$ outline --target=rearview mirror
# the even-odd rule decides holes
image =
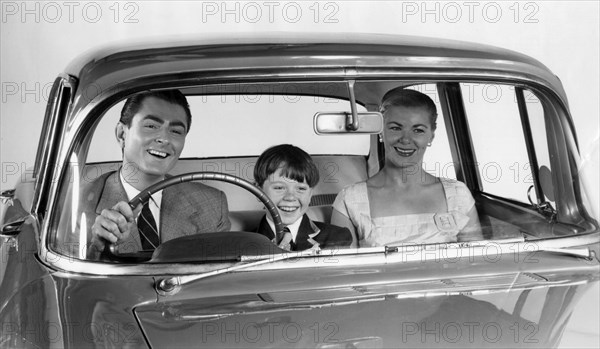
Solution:
[[[383,129],[383,117],[381,113],[377,112],[361,112],[357,113],[358,123],[352,123],[352,113],[346,112],[317,112],[314,117],[314,130],[316,134],[338,134],[347,133],[370,134],[374,134],[381,133]]]

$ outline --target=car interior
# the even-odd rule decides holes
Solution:
[[[351,113],[348,83],[344,81],[294,81],[227,84],[199,86],[180,89],[188,96],[193,117],[192,126],[186,140],[184,151],[171,174],[175,175],[197,171],[218,172],[233,175],[252,182],[252,172],[258,156],[264,149],[275,144],[288,143],[299,146],[311,154],[319,169],[321,180],[315,189],[308,214],[313,220],[329,222],[335,197],[344,187],[367,179],[382,167],[383,147],[378,143],[376,134],[353,134],[350,130],[333,135],[325,134],[317,135],[313,128],[314,114],[321,112]],[[527,164],[517,169],[529,170],[517,182],[511,157],[497,155],[505,148],[492,149],[491,156],[496,171],[505,171],[503,177],[511,177],[507,184],[520,187],[514,190],[520,197],[511,197],[511,190],[495,189],[495,178],[489,181],[490,163],[482,163],[472,148],[488,148],[474,143],[481,134],[469,127],[490,114],[506,126],[505,110],[490,112],[490,108],[497,108],[501,103],[491,98],[489,91],[480,99],[484,106],[471,107],[472,102],[479,97],[472,86],[464,87],[471,82],[434,81],[365,80],[353,83],[357,110],[361,112],[378,111],[378,103],[385,92],[398,86],[417,89],[433,98],[438,108],[438,117],[435,143],[430,152],[426,169],[438,176],[461,180],[468,185],[475,200],[485,240],[515,239],[519,241],[555,236],[573,235],[583,231],[587,228],[570,224],[561,224],[539,211],[539,203],[547,203],[551,207],[556,205],[533,182],[539,176],[542,160],[534,167],[529,164],[531,157],[526,154],[536,151],[530,143],[519,150]],[[115,103],[95,125],[78,151],[78,159],[87,159],[79,171],[82,179],[93,180],[103,173],[116,170],[120,163],[120,151],[114,139],[114,129],[123,101]],[[244,189],[227,183],[208,180],[203,183],[221,189],[227,195],[232,231],[254,232],[265,211],[262,203]],[[517,122],[523,117],[515,106],[519,100],[515,97],[503,96],[510,104]],[[514,96],[518,86],[498,86],[495,91],[508,91]],[[543,121],[545,112],[551,112],[540,106],[538,113]],[[545,134],[539,148],[547,148]],[[544,188],[547,192],[553,191],[551,185]],[[498,158],[507,158],[503,164]],[[522,125],[516,124],[517,131]]]

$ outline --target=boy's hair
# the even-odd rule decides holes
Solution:
[[[120,122],[130,128],[132,120],[141,107],[142,103],[146,98],[153,97],[167,102],[173,104],[181,106],[184,110],[186,114],[187,128],[188,133],[191,126],[191,113],[189,105],[185,95],[178,90],[162,90],[160,91],[147,91],[136,94],[128,98],[125,103],[121,112]]]
[[[319,172],[317,167],[313,161],[310,155],[300,148],[289,144],[283,144],[267,148],[259,157],[254,169],[254,178],[258,186],[262,187],[267,178],[278,170],[277,169],[282,168],[282,175],[293,180],[300,182],[306,181],[309,187],[313,188],[319,183]]]

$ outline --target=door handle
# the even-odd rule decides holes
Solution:
[[[0,237],[5,238],[10,238],[14,237],[19,234],[21,230],[21,226],[24,224],[27,217],[23,217],[21,218],[3,225],[0,231]]]

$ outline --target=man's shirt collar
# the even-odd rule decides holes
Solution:
[[[158,227],[160,227],[160,211],[162,199],[162,190],[151,195],[149,202],[149,207],[155,221]],[[120,180],[127,195],[129,201],[140,193],[140,191],[127,182],[126,182],[121,170],[119,170],[119,174]]]

